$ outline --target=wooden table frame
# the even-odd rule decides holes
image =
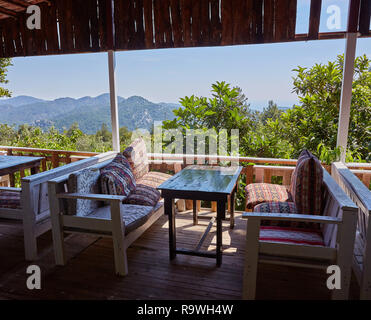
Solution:
[[[234,200],[238,185],[238,178],[242,169],[240,166],[236,174],[236,178],[234,183],[231,187],[229,191],[217,192],[191,191],[168,189],[162,189],[161,186],[159,188],[164,199],[164,205],[165,215],[168,215],[169,221],[169,246],[170,260],[174,260],[177,254],[181,254],[204,257],[211,258],[216,258],[217,266],[221,266],[222,260],[222,220],[225,219],[226,205],[229,195],[231,200],[230,215],[230,227],[233,228],[234,224]],[[213,201],[217,202],[217,213],[216,217],[217,231],[216,235],[217,241],[215,253],[205,252],[199,250],[202,245],[216,218],[211,219],[210,223],[200,241],[194,250],[177,248],[176,245],[176,227],[174,206],[174,200],[176,198],[193,200],[195,202],[196,200]],[[194,202],[193,211],[194,222],[197,223],[198,218],[195,204]]]
[[[36,157],[14,156],[0,156],[1,157],[15,158],[15,160],[19,160],[20,161],[9,162],[9,166],[4,167],[0,167],[0,176],[10,175],[9,176],[10,184],[11,188],[15,186],[15,180],[14,173],[23,171],[26,169],[30,169],[31,171],[31,175],[37,174],[39,171],[39,167],[40,169],[41,161],[45,158],[41,157]]]

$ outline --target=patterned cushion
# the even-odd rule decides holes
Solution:
[[[135,179],[138,180],[142,178],[145,174],[149,172],[149,167],[147,154],[145,142],[142,138],[138,138],[128,147],[124,150],[123,154],[128,160],[131,166]]]
[[[319,160],[307,150],[303,150],[299,157],[295,170],[292,176],[290,191],[292,198],[295,203],[299,213],[317,215],[321,214],[322,196],[323,172],[322,166]]]
[[[129,197],[125,199],[123,203],[138,205],[150,206],[154,207],[156,205],[160,198],[160,192],[154,188],[152,187],[140,184],[137,184],[135,191],[128,196]]]
[[[261,183],[254,183],[246,186],[246,209],[253,209],[257,205],[264,202],[279,201],[279,202],[292,201],[291,195],[288,191],[286,186],[279,185],[275,184]]]
[[[294,202],[286,202],[270,201],[272,202],[267,202],[259,204],[254,207],[254,212],[277,213],[289,213],[296,214],[297,210]]]
[[[101,172],[100,178],[101,190],[103,194],[120,195],[127,196],[135,190],[136,184],[132,171],[130,167],[123,159],[122,155],[120,155],[113,160],[113,161],[103,168],[101,169],[100,174]]]
[[[161,184],[166,181],[173,176],[170,175],[165,173],[151,171],[143,176],[140,180],[136,181],[138,182],[136,183],[156,188]]]
[[[294,202],[267,202],[258,205],[254,207],[254,212],[277,213],[298,214],[297,208]],[[319,230],[321,225],[317,223],[305,222],[292,221],[270,220],[262,220],[260,225],[267,226],[273,226],[288,227],[301,228],[314,229]]]
[[[261,226],[260,229],[260,241],[266,241],[273,242],[290,244],[307,245],[324,246],[323,236],[321,232],[317,230],[299,228],[295,228],[268,226]]]
[[[149,206],[143,206],[127,204],[122,204],[121,211],[122,209],[124,224],[125,222],[125,235],[136,229],[145,223],[152,216],[154,212],[161,208],[164,204],[160,202],[155,207]],[[109,206],[105,206],[99,208],[89,215],[89,217],[103,219],[111,219],[110,208]]]
[[[0,193],[0,208],[15,209],[20,209],[21,207],[21,194],[20,192],[10,191],[5,191],[1,190]]]
[[[87,168],[71,174],[70,173],[68,180],[68,192],[71,193],[94,194],[100,193],[99,186],[99,179],[100,173],[98,169],[91,168]],[[85,216],[89,214],[93,211],[100,206],[100,202],[91,200],[77,199],[68,199],[68,214],[70,215]]]

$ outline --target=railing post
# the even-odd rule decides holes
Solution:
[[[120,150],[119,128],[118,113],[118,105],[116,88],[115,69],[116,68],[115,53],[113,50],[108,50],[108,65],[109,75],[110,97],[111,116],[112,136],[112,140],[113,150],[119,152]]]

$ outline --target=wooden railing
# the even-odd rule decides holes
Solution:
[[[297,161],[296,159],[262,158],[254,157],[240,157],[222,156],[200,155],[168,154],[149,153],[148,156],[152,163],[151,166],[156,169],[161,171],[166,170],[166,161],[178,162],[180,169],[188,165],[195,163],[213,165],[217,165],[223,162],[229,162],[238,163],[244,167],[242,173],[246,178],[245,180],[246,184],[254,182],[279,183],[286,185],[290,185],[291,175]],[[66,164],[96,155],[98,153],[89,152],[41,149],[33,148],[0,146],[0,154],[32,156],[40,156],[44,157],[41,166],[41,171],[45,171]],[[347,166],[369,189],[371,180],[371,163],[346,163]],[[323,166],[331,173],[331,166]],[[0,182],[0,186],[5,183],[4,176]],[[21,176],[25,175],[21,173]]]
[[[0,154],[12,156],[36,156],[45,158],[41,162],[41,166],[40,171],[46,171],[54,168],[90,157],[99,154],[97,153],[91,152],[71,151],[34,148],[18,147],[0,146]],[[5,176],[0,178],[0,186],[10,186],[9,176]],[[24,171],[26,170],[21,170],[17,179],[22,178],[28,174]]]

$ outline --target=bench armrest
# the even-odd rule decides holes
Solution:
[[[21,188],[7,187],[0,187],[0,191],[6,191],[17,192],[21,192]]]
[[[316,215],[292,214],[274,213],[248,212],[244,212],[242,217],[248,219],[271,220],[291,221],[306,222],[320,223],[335,224],[342,224],[342,219],[335,217],[324,216]]]
[[[61,193],[56,195],[57,198],[61,199],[84,199],[88,200],[105,201],[113,202],[115,201],[119,201],[121,202],[127,198],[126,196],[113,195],[99,194],[90,194],[70,193]]]

